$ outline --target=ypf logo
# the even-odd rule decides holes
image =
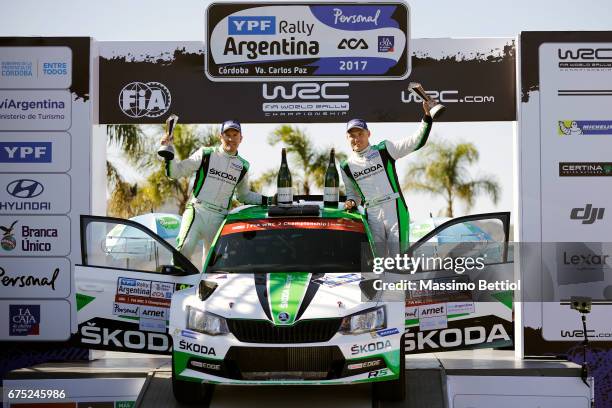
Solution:
[[[119,96],[119,105],[121,110],[128,116],[132,118],[151,117],[158,117],[167,112],[171,104],[171,94],[166,86],[158,82],[149,82],[145,83],[139,82],[132,82],[123,87]]]
[[[44,189],[43,185],[35,180],[27,179],[21,179],[13,181],[7,185],[6,190],[10,195],[16,198],[26,199],[30,198],[34,198],[38,196],[43,193]]]

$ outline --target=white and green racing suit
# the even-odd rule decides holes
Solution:
[[[188,176],[194,172],[196,173],[192,191],[192,197],[186,206],[182,219],[180,231],[177,240],[177,249],[189,259],[193,253],[198,242],[203,240],[203,261],[220,225],[228,212],[235,191],[237,200],[246,204],[266,204],[269,198],[250,190],[248,178],[249,163],[237,154],[232,156],[219,147],[202,147],[186,159],[181,161],[168,160],[165,163],[166,175],[172,179]]]
[[[351,153],[347,159],[341,163],[342,175],[347,193],[347,199],[352,199],[358,204],[365,204],[368,223],[379,256],[393,256],[397,253],[402,253],[408,248],[409,240],[409,227],[410,221],[409,212],[401,190],[395,166],[395,161],[419,149],[425,145],[431,129],[432,122],[431,117],[425,116],[418,131],[409,137],[396,141],[385,140],[374,146],[370,145],[361,151]]]

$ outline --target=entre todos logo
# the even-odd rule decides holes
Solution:
[[[167,112],[171,104],[171,94],[168,88],[164,85],[158,82],[131,82],[123,87],[119,95],[119,105],[121,110],[128,116],[132,118],[151,117],[151,118],[158,117]]]

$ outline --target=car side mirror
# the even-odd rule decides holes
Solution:
[[[174,265],[161,265],[160,270],[161,274],[165,275],[176,276],[180,276],[187,275],[187,273],[182,269]]]

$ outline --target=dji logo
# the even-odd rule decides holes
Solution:
[[[593,224],[597,220],[603,219],[605,208],[593,208],[591,204],[586,204],[585,208],[574,208],[571,210],[570,219],[575,220],[582,220],[582,224]]]

